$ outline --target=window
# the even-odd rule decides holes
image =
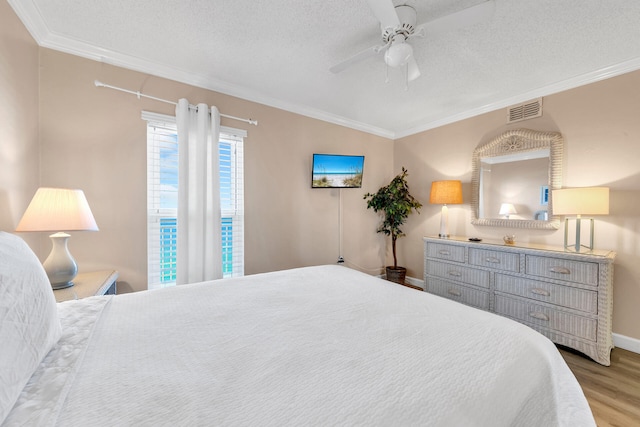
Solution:
[[[175,285],[176,275],[177,199],[178,161],[178,147],[175,117],[143,112],[142,118],[147,121],[147,169],[148,183],[147,188],[148,210],[147,216],[148,222],[148,285],[150,289]],[[220,191],[222,220],[220,226],[222,241],[222,263],[223,277],[243,276],[244,271],[243,143],[246,131],[229,128],[222,126],[219,143]]]

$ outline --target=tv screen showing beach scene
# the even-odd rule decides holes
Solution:
[[[350,155],[320,154],[313,154],[312,183],[312,188],[360,188],[362,184],[364,160],[364,156]]]

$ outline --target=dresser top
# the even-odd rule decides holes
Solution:
[[[616,255],[615,252],[608,250],[593,250],[577,253],[575,251],[567,249],[561,246],[519,242],[516,240],[514,244],[509,245],[500,240],[482,238],[482,241],[478,242],[470,241],[468,237],[453,236],[448,238],[442,238],[435,236],[427,236],[423,238],[426,241],[468,246],[475,246],[482,247],[486,249],[496,249],[505,250],[511,252],[534,251],[553,252],[555,256],[570,259],[589,257],[613,261]]]

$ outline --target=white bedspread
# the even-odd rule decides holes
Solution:
[[[362,425],[403,426],[590,426],[595,424],[578,383],[551,342],[533,330],[516,322],[359,273],[338,265],[291,270],[154,291],[62,303],[61,316],[72,319],[84,310],[91,312],[96,326],[84,325],[85,341],[67,333],[63,338],[81,342],[73,351],[59,352],[65,366],[79,366],[35,386],[38,394],[61,396],[59,404],[39,405],[38,424],[69,426],[203,426]],[[7,420],[8,425],[21,425],[29,414],[26,391],[20,413]],[[96,300],[105,301],[101,315]]]

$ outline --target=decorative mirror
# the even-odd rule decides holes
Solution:
[[[475,149],[472,158],[472,224],[514,228],[545,229],[558,229],[560,224],[559,218],[552,215],[552,203],[551,190],[561,188],[562,183],[563,143],[562,135],[557,132],[542,132],[525,129],[519,129],[505,132],[487,143]]]

